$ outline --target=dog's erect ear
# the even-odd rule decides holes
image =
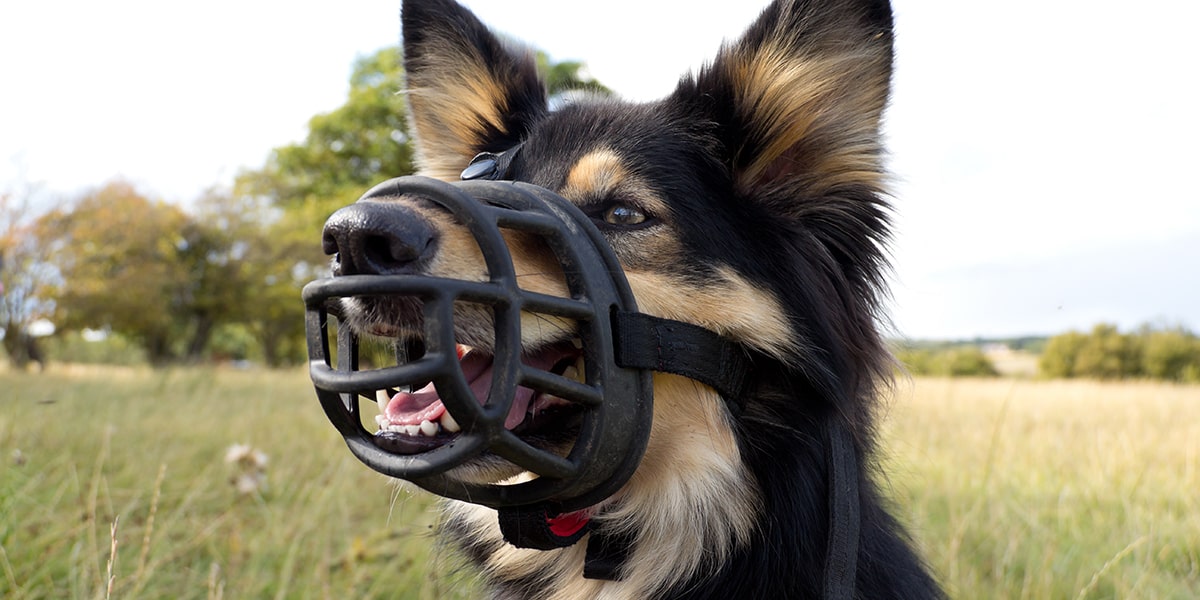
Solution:
[[[453,0],[404,0],[402,10],[404,64],[419,167],[422,174],[449,180],[457,179],[472,157],[483,151],[500,152],[518,143],[533,122],[546,112],[546,93],[537,73],[532,53],[517,50],[500,41],[468,10]]]
[[[739,191],[752,194],[784,186],[802,186],[806,194],[821,195],[849,186],[877,191],[883,186],[882,152],[879,139],[880,117],[887,101],[892,67],[892,16],[888,0],[776,0],[736,43],[725,45],[716,59],[693,78],[685,78],[670,100],[692,115],[709,116],[718,128],[718,137]]]

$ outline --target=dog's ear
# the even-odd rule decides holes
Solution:
[[[500,152],[518,143],[533,122],[547,112],[545,89],[536,72],[535,60],[530,52],[517,50],[498,39],[468,10],[453,0],[404,0],[402,7],[403,44],[408,98],[421,174],[455,181],[473,156],[484,151]]]
[[[892,16],[888,0],[776,0],[736,43],[725,45],[716,59],[693,78],[685,78],[670,100],[689,114],[710,118],[738,190],[755,197],[784,185],[795,191],[799,185],[807,196],[822,196],[850,186],[877,192],[883,185],[882,151],[879,139],[880,118],[888,97],[892,66]]]

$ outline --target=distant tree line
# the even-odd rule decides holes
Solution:
[[[249,359],[277,367],[305,360],[301,286],[328,271],[320,242],[324,220],[336,209],[353,202],[376,182],[413,173],[412,150],[407,132],[400,53],[394,46],[357,60],[354,67],[347,102],[334,111],[312,117],[304,141],[275,148],[261,168],[241,172],[231,187],[211,189],[187,209],[155,198],[127,181],[114,180],[40,215],[29,209],[30,190],[11,186],[0,190],[0,334],[9,362],[18,367],[41,360],[46,347],[69,359],[127,362],[134,356],[156,365],[224,359]],[[554,63],[541,53],[537,59],[553,96],[574,89],[603,94],[607,90],[585,74],[582,63]],[[43,340],[31,334],[31,325],[44,319],[56,325],[55,337]],[[83,337],[104,338],[104,350],[82,349]]]
[[[1039,369],[1042,375],[1051,378],[1088,378],[1108,380],[1135,378],[1144,378],[1183,382],[1200,382],[1200,338],[1182,326],[1162,327],[1144,326],[1130,333],[1122,333],[1113,324],[1098,324],[1088,333],[1072,331],[1050,338],[1039,360]]]
[[[903,345],[895,351],[896,356],[905,371],[912,375],[950,377],[968,376],[979,377],[992,377],[1000,375],[993,363],[978,345],[970,344],[950,344],[928,347],[919,347],[911,345]]]

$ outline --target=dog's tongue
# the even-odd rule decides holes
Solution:
[[[414,392],[399,392],[386,405],[385,416],[393,425],[420,425],[422,421],[437,422],[446,411],[433,382]],[[492,358],[479,352],[469,352],[460,358],[460,366],[472,392],[481,405],[485,402],[491,385],[493,369]],[[505,421],[505,428],[513,429],[524,419],[534,392],[524,387],[518,387],[509,413]],[[522,356],[522,362],[535,368],[549,370],[560,357],[556,352],[546,351],[530,356]]]

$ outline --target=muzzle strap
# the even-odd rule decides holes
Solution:
[[[829,532],[823,582],[823,598],[830,600],[853,600],[856,588],[856,571],[860,532],[860,503],[857,477],[858,471],[856,453],[851,432],[840,421],[832,420],[825,428],[825,442],[828,448],[827,460],[829,472]]]
[[[551,550],[571,546],[580,540],[590,529],[590,520],[585,514],[573,513],[551,517],[550,511],[543,507],[535,508],[503,508],[497,509],[501,531],[506,541],[516,547],[540,550]]]
[[[620,367],[652,370],[684,376],[714,388],[724,398],[733,414],[740,413],[749,377],[751,362],[743,346],[727,339],[710,330],[688,323],[660,318],[642,313],[618,311],[613,316],[615,362]]]

